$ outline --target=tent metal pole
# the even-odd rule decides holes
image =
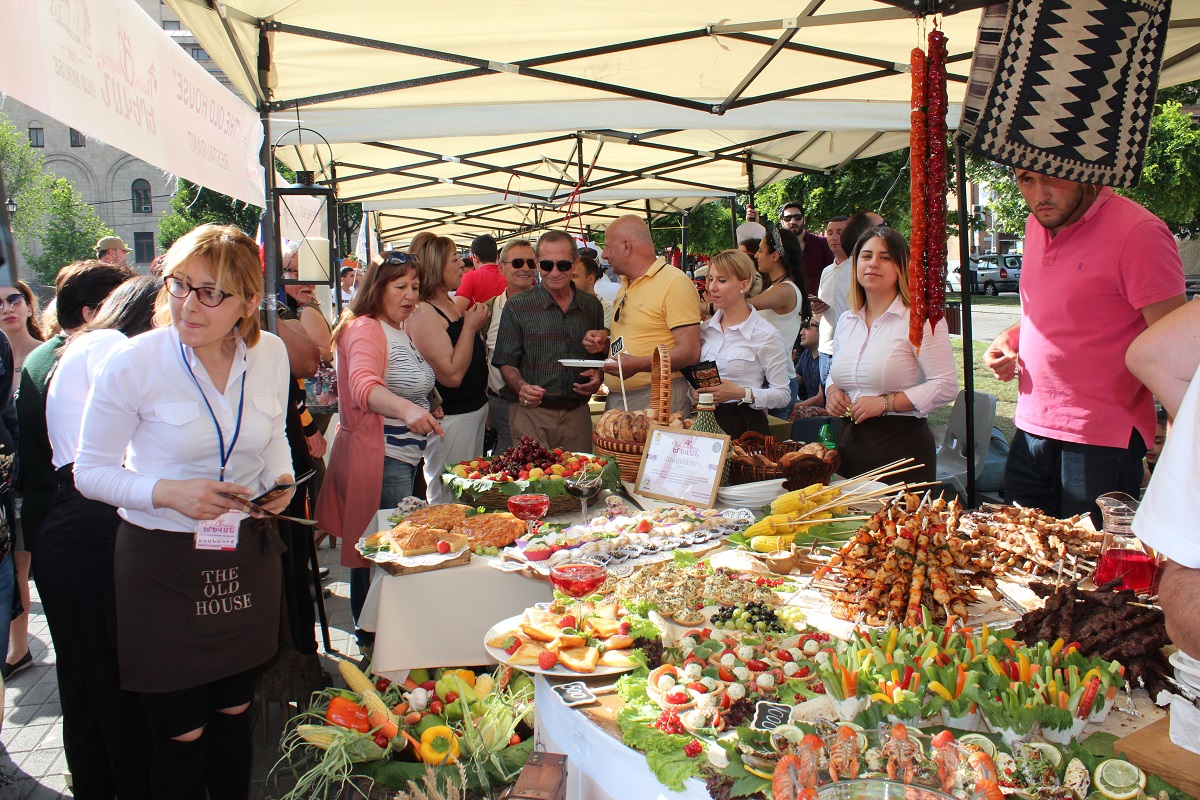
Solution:
[[[964,384],[966,408],[966,507],[976,508],[975,439],[975,404],[973,366],[973,340],[971,310],[970,280],[960,279]],[[955,141],[956,188],[958,204],[959,236],[959,262],[964,276],[969,274],[970,243],[967,233],[967,189],[965,155],[961,145]]]
[[[731,232],[732,248],[736,249],[738,245],[737,238],[737,208],[736,197],[732,196],[728,198],[728,202],[731,214]]]
[[[652,216],[650,200],[648,198],[645,202],[645,213],[648,227],[650,227],[653,231],[653,218]]]
[[[687,268],[688,240],[688,219],[689,211],[683,210],[681,217],[681,252],[680,267],[685,273],[689,272]]]
[[[264,139],[260,150],[260,161],[264,169],[265,201],[260,222],[263,243],[264,263],[264,294],[266,298],[274,298],[276,291],[276,266],[280,260],[278,239],[279,221],[275,212],[275,173],[272,143],[269,104],[269,89],[264,89],[268,97],[258,106]],[[270,44],[265,30],[260,27],[258,45],[258,66],[261,85],[267,87],[266,79],[270,68]],[[267,329],[273,334],[277,332],[278,324],[275,302],[267,302]]]

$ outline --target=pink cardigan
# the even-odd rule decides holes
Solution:
[[[339,336],[336,348],[336,365],[339,401],[339,423],[335,432],[326,474],[316,507],[316,518],[321,529],[341,539],[341,565],[349,567],[367,567],[369,563],[360,557],[354,546],[378,512],[382,486],[384,448],[383,417],[367,409],[367,398],[374,386],[384,386],[388,351],[386,336],[379,322],[371,317],[360,317],[353,320]]]

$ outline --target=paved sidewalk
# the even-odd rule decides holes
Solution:
[[[16,777],[16,792],[6,793],[0,786],[0,800],[54,800],[73,797],[67,784],[62,724],[53,646],[34,583],[31,587],[32,596],[29,635],[34,664],[13,677],[4,687],[4,709],[3,728],[0,737],[5,749],[0,754],[0,769]],[[349,611],[347,570],[339,565],[336,551],[320,549],[320,561],[331,568],[331,576],[324,582],[334,595],[324,601],[330,620],[332,646],[339,652],[356,656]],[[278,758],[279,709],[272,709],[268,733],[264,737],[264,725],[257,719],[253,727],[255,740],[252,798],[264,798],[265,777]],[[322,653],[324,667],[336,675],[336,665]],[[322,646],[318,627],[318,648]]]

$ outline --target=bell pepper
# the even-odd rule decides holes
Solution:
[[[939,682],[937,681],[933,681],[926,687],[946,701],[950,701],[954,699],[949,689]]]
[[[418,756],[425,764],[436,765],[456,763],[460,754],[460,744],[452,729],[447,726],[434,726],[425,730],[421,735]]]
[[[326,723],[364,733],[371,731],[371,726],[368,720],[366,709],[356,703],[341,696],[336,696],[331,699],[325,715]]]

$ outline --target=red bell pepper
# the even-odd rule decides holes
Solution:
[[[335,697],[330,700],[325,717],[327,723],[363,733],[370,732],[371,726],[368,720],[366,709],[354,702],[342,697]]]

